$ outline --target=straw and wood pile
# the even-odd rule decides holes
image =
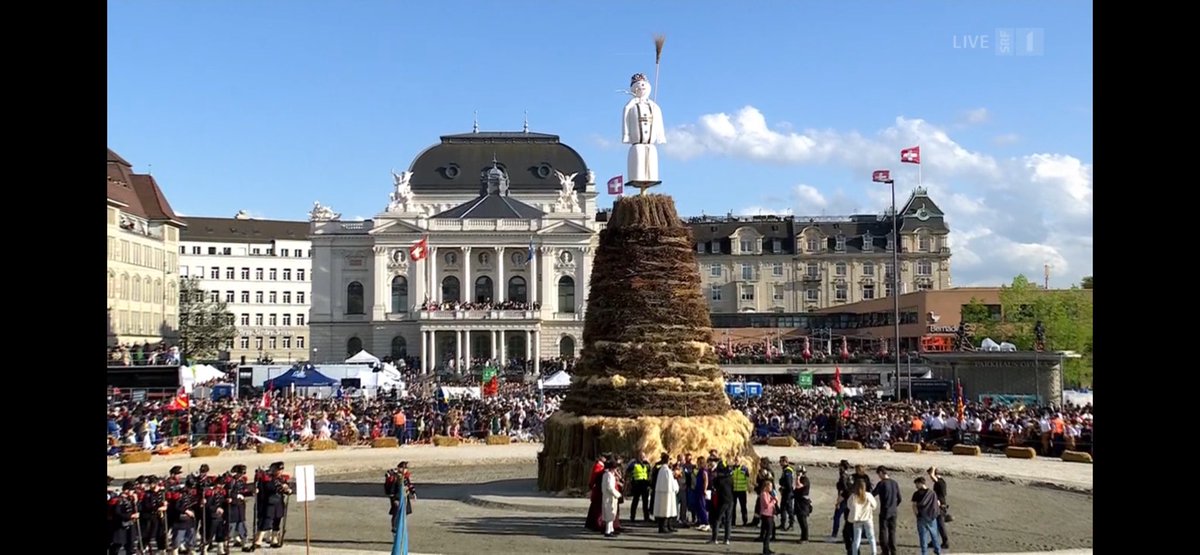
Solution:
[[[642,453],[656,461],[660,453],[702,455],[715,448],[728,460],[743,457],[754,463],[758,462],[749,441],[752,426],[743,414],[732,409],[724,390],[724,381],[712,343],[711,319],[702,292],[692,233],[679,218],[670,196],[650,194],[617,199],[605,230],[601,232],[593,264],[581,355],[561,410],[546,421],[544,448],[539,455],[539,489],[546,491],[580,490],[586,487],[591,467],[603,452],[628,458]]]

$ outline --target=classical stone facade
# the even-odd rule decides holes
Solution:
[[[177,338],[178,322],[178,281],[176,255],[181,231],[187,224],[173,212],[165,196],[151,175],[134,173],[131,164],[109,149],[107,155],[107,334],[109,345],[156,343],[163,340],[172,341]]]
[[[288,363],[308,358],[308,323],[311,294],[312,251],[309,239],[309,221],[251,220],[243,211],[231,218],[192,217],[181,237],[179,274],[181,278],[199,278],[202,289],[213,299],[223,301],[234,316],[237,333],[220,354],[222,359],[251,362],[266,359]]]
[[[579,355],[590,269],[597,233],[594,176],[578,153],[553,135],[525,132],[473,133],[446,136],[416,157],[408,171],[393,174],[393,190],[384,211],[368,221],[344,222],[330,208],[317,204],[312,215],[313,276],[310,326],[312,361],[342,361],[362,348],[380,357],[419,356],[423,373],[442,368],[461,370],[468,359],[527,360]]]
[[[712,312],[808,312],[892,295],[893,220],[889,214],[840,217],[760,216],[697,217],[687,220],[695,236],[703,290]],[[943,214],[924,189],[916,189],[900,210],[900,293],[951,288],[949,233]]]

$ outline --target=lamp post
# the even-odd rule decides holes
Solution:
[[[890,172],[882,171],[875,171],[875,180],[888,184],[891,190],[891,224],[893,260],[892,269],[892,284],[894,331],[895,346],[898,354],[900,349],[899,272],[898,254],[900,249],[898,227],[899,229],[899,220],[896,208],[896,196],[894,180],[890,178]],[[900,387],[899,383],[900,371],[900,361],[897,353],[895,360],[896,392],[896,398],[900,399]]]

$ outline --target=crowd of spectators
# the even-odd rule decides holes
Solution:
[[[181,363],[181,356],[178,347],[163,342],[153,345],[149,343],[140,344],[126,344],[109,347],[108,352],[108,366],[172,365],[177,365]]]
[[[755,425],[755,438],[764,441],[769,437],[791,436],[803,445],[831,445],[838,439],[858,440],[867,448],[889,448],[892,443],[903,441],[921,443],[929,448],[946,450],[955,443],[973,444],[985,449],[997,449],[1010,445],[1035,447],[1042,455],[1053,455],[1064,449],[1091,451],[1092,405],[1061,407],[965,403],[961,422],[954,402],[903,401],[890,403],[868,388],[862,396],[841,399],[825,393],[792,385],[765,386],[762,397],[733,399],[734,406],[744,411]]]
[[[492,301],[480,302],[450,302],[438,303],[430,301],[423,304],[421,309],[425,311],[489,311],[496,310],[515,311],[540,310],[540,303],[535,303],[517,302],[512,300],[498,303]]]
[[[848,347],[843,353],[840,342],[835,342],[832,351],[828,350],[829,343],[822,341],[810,344],[806,355],[803,341],[788,340],[783,342],[723,343],[715,344],[715,351],[721,364],[766,364],[809,363],[813,364],[836,363],[888,363],[896,361],[894,353],[886,352],[881,348]],[[906,359],[906,352],[902,351],[900,355],[902,361]]]

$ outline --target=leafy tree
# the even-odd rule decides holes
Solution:
[[[1081,280],[1081,289],[1093,289],[1093,276],[1084,276]]]
[[[228,310],[225,302],[219,300],[215,301],[208,299],[205,292],[201,287],[199,279],[194,277],[181,280],[180,295],[179,334],[181,355],[186,362],[195,359],[215,358],[218,352],[235,336],[234,315]]]
[[[985,325],[990,320],[988,307],[979,299],[972,297],[967,305],[963,306],[961,316],[961,321],[969,324],[973,324],[977,327],[981,325]]]
[[[1080,288],[1047,291],[1036,286],[1023,275],[1018,275],[1010,285],[1002,287],[1000,298],[1002,317],[1001,321],[992,321],[987,315],[985,306],[975,298],[963,310],[964,321],[975,325],[975,338],[991,337],[995,340],[1011,342],[1021,350],[1033,350],[1035,341],[1033,328],[1039,319],[1043,324],[1046,332],[1046,350],[1051,351],[1071,350],[1081,354],[1082,358],[1065,360],[1064,378],[1067,385],[1091,385],[1092,370],[1093,305],[1090,293]]]

